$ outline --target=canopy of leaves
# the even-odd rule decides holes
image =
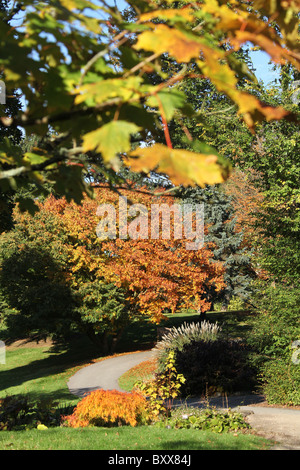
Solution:
[[[249,41],[268,53],[274,63],[290,63],[299,70],[299,46],[297,42],[298,10],[296,2],[278,0],[274,2],[205,0],[200,3],[141,0],[129,3],[135,11],[135,22],[130,21],[117,9],[100,0],[98,5],[87,0],[33,2],[24,0],[16,7],[0,12],[5,17],[0,30],[0,74],[8,90],[19,89],[27,108],[12,115],[1,105],[1,125],[8,127],[22,127],[27,136],[34,132],[38,137],[38,145],[25,153],[6,139],[0,143],[1,189],[15,188],[30,181],[41,187],[47,182],[53,185],[56,191],[70,200],[81,201],[84,193],[92,194],[85,177],[92,172],[110,175],[119,170],[125,153],[131,158],[135,171],[150,171],[158,168],[176,182],[203,185],[223,181],[228,177],[231,165],[214,150],[210,150],[209,157],[202,145],[191,155],[178,148],[173,152],[168,125],[175,114],[198,114],[186,106],[185,94],[177,88],[183,79],[202,77],[206,79],[235,106],[236,111],[253,133],[259,122],[291,117],[291,113],[280,105],[272,106],[239,88],[238,77],[248,75],[247,69],[234,57],[234,53]],[[167,56],[178,63],[177,71],[171,76],[164,71],[163,64]],[[163,136],[166,141],[164,147],[150,146]],[[155,85],[150,79],[151,73],[159,77]],[[188,66],[193,62],[193,72]]]

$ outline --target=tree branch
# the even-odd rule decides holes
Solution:
[[[0,121],[4,126],[8,127],[12,125],[25,127],[28,126],[40,125],[51,124],[56,122],[68,120],[78,115],[83,116],[91,115],[102,111],[106,108],[120,104],[123,100],[120,98],[114,98],[94,107],[75,109],[65,112],[60,113],[56,115],[48,115],[41,118],[29,118],[26,114],[22,114],[20,118],[0,117]]]
[[[72,156],[77,155],[83,153],[83,147],[77,147],[70,149],[61,149],[60,152],[47,160],[41,163],[28,166],[22,166],[4,171],[0,172],[0,180],[10,178],[16,177],[30,172],[37,171],[41,171],[45,170],[49,166],[55,163],[59,163],[66,160]]]

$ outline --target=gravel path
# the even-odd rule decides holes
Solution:
[[[242,407],[242,409],[246,409],[246,411],[252,411],[253,414],[247,415],[247,421],[256,432],[258,434],[276,442],[272,449],[275,450],[300,450],[300,410],[278,408],[258,406],[253,407]]]
[[[244,413],[248,422],[256,433],[276,442],[272,450],[300,450],[300,409],[294,409],[278,408],[265,406],[264,397],[257,395],[240,395],[237,396],[210,398],[208,405],[219,408],[230,408]],[[152,350],[117,356],[91,365],[83,368],[70,378],[68,385],[70,392],[75,395],[81,397],[90,392],[100,388],[121,390],[118,383],[118,378],[131,368],[140,363],[153,357],[155,353]],[[201,399],[194,398],[186,400],[187,404],[192,406],[203,407],[207,407],[207,402]],[[175,406],[181,403],[179,400],[174,403]]]
[[[229,408],[240,412],[246,416],[246,420],[250,425],[256,434],[260,435],[268,439],[275,441],[275,444],[271,450],[300,450],[300,409],[283,408],[279,408],[271,406],[266,406],[264,397],[260,395],[239,395],[237,396],[231,396],[226,398],[222,397],[209,398],[209,405],[216,408],[225,409]],[[207,407],[207,401],[195,398],[186,400],[188,406]],[[177,400],[176,405],[180,405],[180,400]]]

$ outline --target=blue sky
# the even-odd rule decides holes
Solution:
[[[268,54],[264,52],[259,51],[255,51],[250,53],[251,58],[255,69],[255,74],[258,79],[263,81],[267,85],[279,76],[278,71],[272,71],[273,66],[269,64],[270,58]]]

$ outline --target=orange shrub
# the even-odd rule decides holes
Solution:
[[[77,405],[72,415],[63,417],[63,423],[67,426],[75,428],[79,427],[96,426],[105,426],[124,425],[128,424],[134,426],[141,424],[145,424],[149,419],[147,408],[147,400],[140,393],[136,392],[127,393],[114,390],[104,390],[100,389],[92,392],[81,400]]]

